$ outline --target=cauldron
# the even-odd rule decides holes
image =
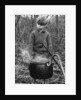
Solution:
[[[52,77],[53,73],[53,69],[52,64],[48,66],[47,63],[45,63],[39,62],[41,63],[37,62],[33,62],[35,63],[30,63],[29,69],[30,71],[30,76],[35,79],[47,79]]]
[[[52,62],[48,67],[48,63],[47,65],[48,62],[32,62],[31,64],[30,62],[29,68],[30,72],[30,76],[35,79],[47,79],[52,77],[53,73],[53,69]],[[51,56],[53,55],[49,52],[49,51],[44,45],[43,43],[40,43],[40,47],[44,47]],[[51,58],[51,60],[52,60],[52,59]]]

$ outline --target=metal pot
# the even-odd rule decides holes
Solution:
[[[43,63],[33,62],[35,63],[30,63],[29,69],[30,71],[30,75],[32,78],[39,79],[47,79],[52,77],[53,73],[53,69],[52,64],[49,66],[47,66],[47,63]]]

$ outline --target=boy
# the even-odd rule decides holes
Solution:
[[[46,17],[42,17],[42,18],[37,19],[37,29],[33,31],[30,35],[29,41],[30,43],[30,52],[31,56],[35,57],[37,54],[42,55],[48,58],[50,57],[49,53],[48,53],[44,47],[45,46],[41,46],[40,43],[42,43],[47,47],[45,48],[49,48],[48,49],[52,54],[52,45],[51,36],[49,32],[45,30],[45,26],[46,27],[48,23],[45,18]]]

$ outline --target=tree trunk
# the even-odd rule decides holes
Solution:
[[[58,15],[56,15],[56,34],[58,34]]]

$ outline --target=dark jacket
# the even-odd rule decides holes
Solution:
[[[52,43],[50,33],[45,30],[38,29],[34,31],[30,34],[29,43],[30,41],[30,51],[32,55],[32,53],[36,54],[34,53],[43,54],[48,54],[49,55],[44,47],[40,47],[40,43],[43,43],[48,49],[52,54]]]

